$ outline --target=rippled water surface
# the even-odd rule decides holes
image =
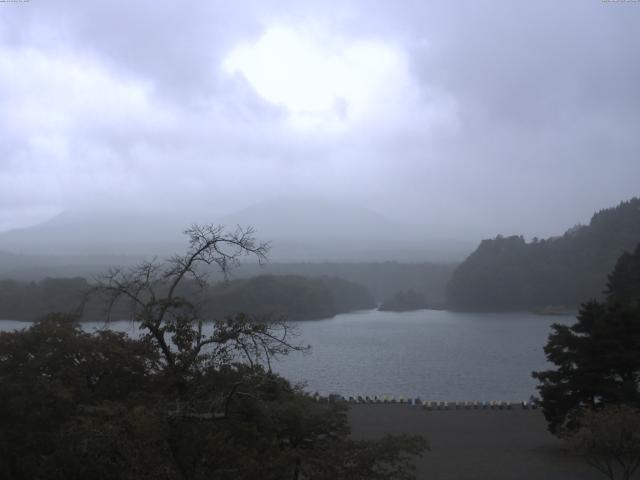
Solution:
[[[309,389],[323,394],[419,396],[424,399],[457,401],[468,400],[523,400],[535,393],[535,380],[531,378],[531,371],[548,367],[542,350],[552,323],[574,323],[573,317],[547,317],[524,313],[462,313],[443,311],[424,310],[401,313],[366,311],[339,315],[331,319],[297,322],[299,336],[295,340],[300,344],[312,346],[309,354],[294,353],[278,362],[273,368],[294,382],[306,381]],[[112,322],[111,328],[136,333],[136,327],[127,322]],[[25,327],[24,322],[0,321],[0,330]],[[88,331],[104,325],[90,322],[84,326]]]

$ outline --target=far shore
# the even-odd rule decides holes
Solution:
[[[381,310],[377,308],[362,310],[356,310],[345,312],[338,312],[328,316],[313,315],[309,317],[289,319],[292,323],[312,321],[330,320],[340,315],[353,314],[378,311],[385,313],[406,313],[420,311],[440,311],[467,314],[494,314],[498,315],[519,314],[531,314],[541,316],[548,316],[575,317],[578,313],[578,309],[565,309],[561,310],[548,308],[532,310],[472,310],[456,309],[441,307],[428,307],[428,308],[416,310]],[[45,314],[37,319],[31,318],[0,318],[0,322],[18,322],[26,324],[35,322],[40,318],[44,318]],[[80,319],[79,323],[92,323],[103,322],[103,319]],[[114,320],[117,321],[129,321],[126,319]]]

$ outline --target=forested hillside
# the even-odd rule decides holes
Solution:
[[[421,262],[413,263],[391,262],[377,262],[359,263],[355,262],[291,263],[270,262],[262,266],[244,263],[232,271],[232,277],[236,279],[253,277],[266,274],[273,275],[292,275],[308,277],[318,277],[323,276],[338,277],[365,286],[379,303],[384,301],[399,291],[412,289],[425,294],[431,303],[444,304],[446,286],[457,264],[451,263]],[[3,255],[0,251],[0,280],[16,280],[20,282],[38,282],[45,278],[68,278],[79,277],[90,278],[98,276],[112,266],[127,267],[143,261],[145,257],[102,256],[94,257],[70,256],[49,256]],[[210,272],[212,282],[222,280],[222,276],[216,270]]]
[[[52,312],[75,312],[81,305],[84,292],[88,291],[89,285],[85,278],[78,277],[73,278],[46,278],[38,282],[21,282],[14,280],[0,280],[0,319],[23,320],[35,320],[43,317]]]
[[[521,236],[498,237],[482,241],[478,248],[456,269],[448,285],[447,292],[448,303],[451,308],[467,310],[508,310],[541,308],[552,305],[556,306],[575,307],[587,299],[600,297],[605,287],[607,276],[622,253],[633,250],[640,241],[640,198],[634,198],[615,207],[596,212],[587,226],[576,226],[570,229],[562,236],[528,242]]]
[[[222,282],[212,287],[210,307],[204,307],[212,317],[218,318],[238,312],[244,312],[255,316],[274,315],[281,315],[291,320],[324,318],[354,310],[375,308],[375,300],[366,288],[358,284],[336,277],[305,277],[293,275],[262,275],[246,279],[235,280],[228,283]]]
[[[428,262],[406,263],[390,262],[339,263],[335,262],[315,263],[268,263],[262,267],[250,264],[243,264],[233,272],[235,277],[250,277],[266,273],[276,275],[293,275],[311,277],[327,276],[341,278],[365,286],[378,302],[382,302],[394,295],[399,291],[412,289],[426,295],[430,302],[441,304],[445,301],[446,286],[457,264]]]
[[[385,300],[377,310],[384,311],[396,311],[394,312],[411,311],[429,308],[426,296],[419,292],[409,289],[410,290],[397,292],[395,295],[390,298]]]
[[[211,320],[239,312],[261,317],[284,317],[290,320],[325,318],[350,311],[375,307],[375,300],[366,287],[340,278],[332,277],[307,277],[291,275],[262,275],[255,277],[214,284],[205,291],[205,298],[197,298],[202,304],[202,312]],[[0,281],[0,319],[36,320],[52,312],[75,313],[84,298],[83,294],[91,289],[91,284],[81,277],[70,279],[48,278],[38,282],[20,282],[13,280]],[[85,305],[83,320],[102,320],[106,318],[105,302],[94,296],[89,296]],[[195,285],[186,282],[180,294],[191,300],[195,300]],[[126,317],[128,305],[116,304],[111,317],[117,319]]]

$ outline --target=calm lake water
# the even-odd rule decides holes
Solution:
[[[308,390],[322,394],[419,396],[423,399],[455,401],[474,400],[483,401],[496,400],[521,401],[537,393],[530,372],[548,367],[543,350],[552,323],[574,324],[574,317],[547,317],[524,313],[466,313],[426,310],[402,313],[382,312],[372,310],[339,315],[331,319],[296,322],[298,332],[297,343],[311,346],[310,354],[294,353],[275,364],[274,369],[294,382],[306,381]],[[137,328],[128,322],[112,322],[111,328],[135,334]],[[26,323],[0,319],[0,330],[24,328]],[[105,324],[89,323],[84,327],[91,331]]]

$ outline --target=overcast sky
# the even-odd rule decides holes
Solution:
[[[640,193],[640,3],[592,0],[392,1],[130,1],[77,2],[33,0],[22,3],[0,2],[0,229],[35,222],[64,209],[119,207],[170,209],[195,208],[221,215],[277,195],[325,195],[366,206],[384,214],[418,222],[420,227],[464,235],[508,233],[554,235],[579,221],[587,222],[592,212]]]

